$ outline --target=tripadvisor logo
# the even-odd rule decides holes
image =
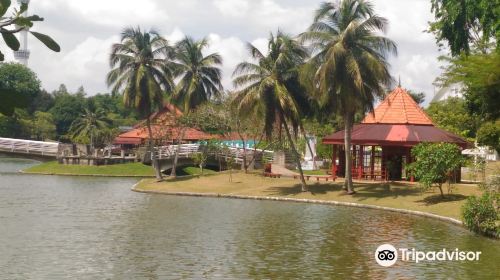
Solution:
[[[478,251],[461,251],[457,248],[454,250],[443,249],[438,251],[419,251],[414,248],[410,249],[406,248],[402,248],[396,249],[392,244],[384,244],[379,246],[375,252],[375,259],[378,264],[382,266],[387,267],[394,265],[397,261],[400,255],[399,259],[406,262],[413,262],[418,263],[422,261],[478,261],[482,252]]]

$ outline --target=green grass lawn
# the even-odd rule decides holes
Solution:
[[[317,170],[303,170],[304,174],[307,175],[330,175],[328,174],[327,174],[327,170],[321,169]],[[297,171],[296,171],[297,173],[299,172]]]
[[[114,176],[154,176],[154,169],[150,166],[144,165],[141,163],[129,163],[109,165],[98,166],[76,165],[64,165],[54,161],[50,161],[29,168],[23,171],[26,173],[60,174],[65,175],[91,175]]]
[[[356,195],[347,195],[342,189],[343,181],[337,179],[336,183],[308,181],[309,192],[301,192],[299,181],[289,178],[269,178],[254,174],[245,174],[241,172],[234,172],[232,182],[229,182],[229,173],[220,173],[215,175],[190,178],[168,179],[163,182],[157,182],[153,179],[143,179],[137,186],[137,190],[164,192],[185,192],[231,194],[236,195],[263,196],[284,197],[349,202],[420,211],[460,219],[461,206],[465,203],[467,196],[478,195],[482,194],[477,186],[472,184],[457,184],[452,193],[447,195],[445,199],[441,199],[438,190],[423,192],[416,183],[403,183],[355,182]]]
[[[61,175],[89,175],[112,176],[140,176],[149,177],[155,175],[152,167],[141,163],[129,163],[97,166],[79,165],[64,165],[54,161],[50,161],[29,168],[23,171],[27,173],[60,174]],[[196,175],[201,175],[201,170],[197,167],[184,167],[177,170],[177,176]],[[204,168],[204,175],[216,174],[217,172],[213,170]]]
[[[192,175],[201,175],[201,169],[198,167],[185,167],[180,170],[177,171],[177,176]],[[204,168],[203,170],[203,174],[206,175],[215,174],[218,172],[210,169]]]

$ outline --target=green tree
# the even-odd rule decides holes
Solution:
[[[46,91],[46,90],[42,89],[36,93],[34,97],[31,101],[27,109],[30,114],[32,114],[38,111],[46,112],[50,110],[54,105],[55,99],[53,95]]]
[[[59,138],[66,138],[66,135],[68,132],[72,123],[83,114],[86,101],[84,96],[80,94],[70,94],[66,89],[65,85],[60,85],[59,89],[53,92],[54,100],[54,105],[49,111],[52,115],[54,119],[56,125],[57,131]]]
[[[423,188],[426,190],[434,186],[439,188],[442,197],[444,197],[442,186],[447,180],[450,184],[453,179],[457,170],[461,165],[463,161],[460,149],[457,145],[449,143],[422,143],[413,147],[411,151],[412,155],[416,160],[408,166],[408,170],[413,174]]]
[[[392,80],[389,73],[386,57],[390,53],[396,54],[397,50],[395,43],[381,34],[387,28],[387,20],[382,17],[375,15],[373,7],[368,1],[356,0],[343,0],[338,4],[324,2],[316,12],[314,20],[308,31],[301,35],[302,39],[309,42],[310,46],[316,53],[304,71],[303,80],[312,80],[315,87],[311,89],[318,95],[321,104],[330,108],[331,112],[342,115],[345,126],[345,150],[349,151],[351,147],[351,133],[354,115],[359,112],[373,111],[373,105],[377,97],[383,97]],[[350,193],[354,193],[351,172],[351,153],[346,153],[346,160],[345,189]]]
[[[111,122],[107,117],[103,109],[101,108],[96,109],[94,105],[89,105],[84,109],[84,113],[77,119],[72,123],[70,128],[71,138],[74,142],[80,142],[89,143],[93,149],[95,142],[96,138],[100,138],[100,133],[108,129],[111,123]]]
[[[34,113],[33,130],[33,134],[36,139],[44,141],[48,139],[56,139],[56,126],[52,114],[47,112],[37,111]]]
[[[301,157],[294,142],[297,137],[297,133],[303,114],[297,97],[303,92],[298,86],[298,70],[308,56],[307,50],[297,41],[278,30],[276,37],[271,33],[268,43],[268,54],[264,56],[253,44],[248,44],[248,48],[252,57],[258,63],[244,62],[239,64],[233,74],[234,78],[233,83],[238,90],[234,101],[241,115],[249,115],[258,111],[263,117],[264,130],[268,140],[272,135],[273,129],[278,128],[279,134],[284,130],[300,175],[302,191],[307,190],[300,161]]]
[[[40,87],[41,83],[35,73],[27,67],[21,64],[15,63],[0,63],[0,98],[3,102],[0,102],[0,113],[9,116],[13,114],[15,108],[27,108],[31,101],[40,91]]]
[[[467,103],[467,107],[471,114],[477,116],[480,121],[493,121],[500,118],[500,52],[493,52],[486,54],[478,54],[467,56],[463,55],[458,57],[444,59],[449,63],[442,76],[437,79],[437,83],[444,86],[456,83],[463,86],[464,97]]]
[[[477,141],[479,145],[484,145],[489,146],[496,150],[499,154],[500,152],[500,120],[495,121],[497,122],[489,122],[483,123],[477,132]]]
[[[434,12],[435,21],[430,23],[429,31],[434,34],[438,44],[442,47],[442,42],[446,42],[450,48],[452,56],[456,56],[463,52],[469,54],[472,48],[484,52],[488,49],[491,41],[496,42],[497,48],[500,41],[500,23],[498,19],[500,18],[500,4],[498,0],[476,0],[472,1],[464,0],[431,0],[431,12]]]
[[[171,55],[172,51],[166,39],[162,37],[155,31],[144,32],[137,28],[125,28],[121,35],[121,42],[113,45],[110,57],[110,65],[112,69],[107,76],[107,81],[108,85],[113,87],[113,92],[123,92],[123,98],[125,106],[133,108],[138,112],[139,116],[146,118],[146,123],[149,135],[148,148],[151,155],[154,155],[153,140],[153,133],[151,127],[151,122],[150,115],[163,106],[164,91],[171,92],[173,85],[173,80],[168,68],[165,67],[166,63]],[[153,166],[156,171],[156,178],[160,181],[162,177],[159,164],[157,158],[153,157]]]
[[[470,115],[466,107],[466,104],[464,99],[456,97],[451,97],[444,100],[435,102],[431,102],[429,106],[426,110],[426,112],[433,121],[435,125],[445,130],[466,138],[471,138],[475,137],[477,122],[474,117]]]
[[[408,92],[412,98],[418,105],[422,105],[425,101],[426,96],[424,92],[415,92],[411,90],[408,90]]]
[[[188,115],[194,109],[214,97],[220,97],[223,88],[221,82],[221,71],[219,67],[222,63],[222,57],[217,53],[205,55],[202,53],[208,46],[208,41],[204,39],[196,41],[188,36],[176,44],[175,49],[175,61],[169,63],[167,67],[173,71],[174,75],[180,79],[176,87],[172,98],[174,102],[183,108],[184,114]],[[171,174],[172,178],[176,176],[176,170],[178,159],[178,150],[176,150]],[[178,136],[177,142],[180,144],[180,140],[184,138],[185,128],[182,128],[182,132]]]
[[[43,21],[43,18],[36,15],[33,15],[26,17],[22,14],[28,9],[28,4],[23,4],[17,9],[9,9],[11,5],[11,0],[0,0],[0,33],[3,39],[8,48],[14,51],[18,51],[21,45],[18,40],[15,34],[23,30],[23,29],[32,27],[34,21]],[[0,104],[0,113],[7,115],[12,115],[14,108],[24,108],[29,105],[30,97],[16,91],[16,89],[11,87],[4,87],[0,84],[0,100],[3,100]],[[44,34],[32,31],[29,31],[33,36],[39,40],[49,48],[54,51],[59,52],[60,48],[58,44],[48,36]],[[4,55],[0,50],[0,61],[4,61]],[[10,10],[14,12],[9,16],[4,15]]]
[[[171,62],[171,67],[180,80],[177,85],[173,95],[173,100],[182,107],[184,112],[186,113],[214,97],[219,97],[223,89],[221,82],[221,71],[219,67],[222,63],[222,57],[217,53],[212,53],[204,56],[203,51],[209,46],[207,38],[197,41],[189,37],[186,37],[175,45],[175,62]]]

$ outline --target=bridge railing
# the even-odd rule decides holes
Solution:
[[[39,155],[46,156],[57,156],[58,148],[60,143],[54,142],[49,142],[26,140],[21,139],[5,138],[0,138],[0,151],[8,152],[13,153],[18,153]]]
[[[177,150],[179,158],[187,158],[196,153],[201,152],[203,145],[197,144],[183,144],[179,145],[171,145],[156,147],[154,155],[157,159],[169,159],[175,156]],[[243,148],[237,147],[228,147],[227,152],[216,152],[215,154],[220,157],[225,158],[230,157],[234,158],[236,163],[242,163],[245,152]],[[258,153],[260,155],[268,161],[273,159],[274,151],[246,148],[246,156],[253,156],[254,152]]]

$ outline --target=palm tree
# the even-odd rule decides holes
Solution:
[[[93,106],[88,106],[84,110],[83,114],[71,124],[70,129],[71,137],[72,139],[79,138],[90,138],[90,143],[92,148],[94,148],[94,143],[95,139],[99,136],[102,131],[110,127],[111,121],[106,115],[102,108],[97,109]]]
[[[164,92],[171,92],[173,85],[172,74],[166,65],[172,54],[172,49],[168,44],[167,40],[162,37],[155,31],[144,32],[138,27],[136,28],[127,28],[122,31],[121,38],[121,42],[113,45],[110,57],[110,65],[112,69],[108,74],[107,79],[108,86],[113,86],[113,92],[118,92],[123,91],[123,98],[125,106],[133,108],[138,112],[140,116],[146,118],[146,123],[149,135],[148,146],[149,151],[153,156],[153,136],[150,117],[151,113],[159,109],[163,104],[163,100]],[[153,166],[156,171],[156,179],[161,180],[161,173],[157,158],[153,157]]]
[[[182,107],[184,112],[187,113],[201,104],[206,102],[214,97],[218,97],[222,94],[223,87],[221,83],[221,71],[219,67],[222,65],[222,57],[217,53],[203,55],[203,50],[208,47],[208,39],[204,39],[197,41],[190,37],[186,37],[175,45],[176,52],[175,57],[175,61],[171,65],[176,75],[180,79],[175,89],[173,96],[173,100]]]
[[[300,156],[294,143],[300,123],[302,114],[301,107],[301,92],[298,81],[298,70],[308,56],[307,50],[295,40],[278,30],[276,37],[271,33],[268,43],[269,52],[266,56],[258,50],[254,45],[248,44],[249,53],[258,63],[243,62],[238,65],[233,74],[234,78],[233,83],[238,90],[234,101],[241,115],[247,115],[251,112],[259,111],[264,120],[264,129],[266,136],[270,138],[274,127],[284,130],[294,155],[295,160],[300,173],[302,191],[306,191],[306,186],[300,162]],[[293,132],[295,137],[292,137],[291,131]]]
[[[186,115],[192,110],[215,97],[219,97],[222,93],[223,87],[221,83],[221,71],[219,67],[222,63],[222,57],[217,53],[212,53],[207,55],[203,55],[203,50],[208,47],[208,39],[204,39],[197,41],[190,37],[186,37],[175,45],[175,61],[170,63],[168,67],[179,80],[172,97],[173,101],[181,107]],[[174,157],[173,167],[171,173],[171,177],[175,177],[178,155],[177,150]],[[180,141],[184,136],[184,128],[178,136]]]
[[[337,113],[342,115],[345,125],[345,149],[346,153],[345,188],[350,194],[354,193],[351,172],[351,132],[355,113],[373,111],[373,106],[375,99],[384,95],[392,80],[388,70],[388,63],[386,58],[389,53],[397,54],[397,49],[395,43],[380,34],[384,32],[388,23],[386,19],[374,14],[373,6],[368,1],[360,0],[342,0],[338,6],[332,3],[323,3],[316,12],[314,22],[310,27],[308,31],[301,35],[302,41],[307,41],[315,54],[310,62],[308,75],[313,81],[314,89],[318,94],[322,104],[331,108]]]

